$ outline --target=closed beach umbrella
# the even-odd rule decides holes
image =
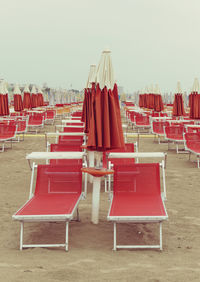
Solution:
[[[27,109],[31,109],[31,97],[30,90],[28,85],[26,85],[24,89],[23,104],[24,110],[25,108]]]
[[[37,97],[37,92],[35,87],[33,84],[31,92],[31,104],[32,108],[36,108],[38,106]]]
[[[6,82],[2,81],[4,82],[1,82],[0,87],[0,116],[2,116],[9,115],[9,111],[8,98],[8,93],[6,85]]]
[[[89,132],[89,124],[91,112],[92,98],[91,100],[92,96],[91,92],[92,90],[92,84],[96,83],[95,82],[96,69],[96,65],[92,64],[94,65],[90,65],[90,69],[87,82],[86,87],[84,91],[84,100],[83,107],[82,120],[85,124],[85,127],[84,132],[87,133]]]
[[[112,149],[116,148],[120,148],[124,147],[124,143],[122,127],[117,89],[117,84],[114,83],[114,77],[110,50],[105,50],[102,54],[97,70],[96,77],[96,85],[93,84],[91,92],[92,96],[92,107],[90,121],[90,125],[87,144],[88,148],[98,151],[103,151]]]
[[[23,109],[23,105],[21,92],[18,85],[16,84],[13,93],[14,91],[14,110],[17,111],[22,111]]]
[[[189,99],[190,103],[189,102],[190,106],[190,118],[196,119],[200,118],[200,110],[199,99],[200,95],[198,94],[199,92],[199,83],[198,78],[195,78],[192,89]]]
[[[156,112],[160,112],[164,110],[164,106],[160,90],[158,84],[156,84],[154,91],[155,95],[154,93],[154,109]]]
[[[37,96],[37,106],[43,106],[44,104],[43,92],[42,91],[40,87],[38,87],[38,89],[37,93],[38,91]]]
[[[181,116],[185,115],[184,105],[183,100],[181,87],[180,82],[177,82],[177,86],[176,93],[174,97],[173,108],[173,116]]]

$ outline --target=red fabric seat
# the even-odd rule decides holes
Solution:
[[[64,127],[63,130],[65,132],[83,132],[83,128],[80,128],[71,126],[69,127]]]
[[[73,135],[75,136],[59,136],[58,143],[59,144],[74,145],[81,146],[83,143],[83,136],[77,136]]]
[[[68,251],[68,226],[69,222],[73,217],[73,215],[81,198],[82,194],[82,178],[81,165],[73,166],[49,165],[38,165],[37,170],[37,175],[34,195],[32,196],[26,204],[13,215],[13,219],[21,221],[20,244],[20,250],[24,247],[57,247],[64,246]],[[66,222],[66,229],[65,244],[25,245],[23,245],[23,224],[27,221],[45,221],[49,222],[54,221],[62,221]]]
[[[164,127],[169,126],[169,122],[167,121],[153,121],[152,124],[152,132],[155,134],[160,135],[164,135]]]
[[[166,126],[165,129],[165,138],[173,141],[183,141],[184,126],[182,125],[173,125],[169,126]]]
[[[73,151],[71,152],[79,151],[81,152],[82,150],[80,146],[78,145],[74,145],[56,144],[51,144],[50,147],[50,151],[53,152],[68,152]],[[74,166],[81,165],[82,168],[82,159],[56,159],[52,159],[51,161],[50,159],[50,164],[65,165]]]
[[[10,139],[15,138],[17,128],[16,123],[12,124],[11,122],[11,124],[7,124],[7,122],[0,123],[0,141],[5,141]]]
[[[165,208],[163,200],[161,196],[160,179],[160,163],[137,163],[139,164],[125,165],[115,165],[114,174],[113,196],[108,216],[108,220],[114,221],[114,251],[118,248],[158,248],[162,249],[162,233],[161,231],[162,225],[159,223],[168,218]],[[151,246],[143,245],[145,246],[125,245],[116,245],[116,222],[128,222],[139,223],[143,222],[148,223],[158,222],[160,225],[160,245]]]
[[[165,215],[164,209],[161,197],[160,182],[160,172],[159,163],[140,163],[136,164],[119,166],[121,165],[115,166],[113,192],[113,199],[110,212],[110,216],[145,216],[161,216]]]

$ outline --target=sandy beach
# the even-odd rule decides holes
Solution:
[[[104,192],[103,184],[101,189],[100,222],[97,226],[90,223],[91,215],[91,197],[92,187],[89,183],[87,199],[80,202],[79,209],[81,222],[70,222],[69,233],[69,252],[65,252],[63,248],[42,248],[19,250],[19,222],[12,221],[12,215],[28,200],[30,179],[30,169],[25,158],[26,154],[35,151],[45,151],[45,145],[44,136],[26,136],[24,142],[13,144],[13,149],[0,154],[0,190],[1,194],[0,201],[0,281],[11,281],[16,282],[29,281],[33,282],[38,281],[140,281],[156,282],[200,281],[200,236],[199,201],[200,197],[199,180],[199,171],[194,162],[189,161],[187,154],[176,154],[174,150],[167,151],[167,144],[156,144],[153,137],[140,139],[140,151],[154,152],[168,152],[166,173],[167,195],[167,200],[166,204],[169,220],[163,223],[163,251],[153,250],[121,250],[116,252],[112,251],[113,243],[113,224],[107,221],[107,216],[109,205],[108,194]],[[64,223],[25,223],[25,230],[24,243],[58,243],[64,241]],[[152,244],[158,242],[158,226],[151,224],[121,224],[118,229],[118,238],[121,243],[144,243]],[[46,125],[45,130],[49,131],[54,128]]]

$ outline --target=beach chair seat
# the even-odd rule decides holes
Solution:
[[[20,243],[20,249],[31,247],[65,247],[66,251],[68,250],[68,229],[69,221],[73,219],[74,214],[77,209],[80,200],[82,196],[82,178],[81,165],[74,166],[52,165],[37,165],[37,175],[35,189],[33,193],[33,182],[35,166],[33,163],[33,168],[32,170],[30,194],[29,200],[13,215],[13,219],[21,222]],[[23,244],[23,231],[25,222],[53,222],[62,221],[66,223],[66,238],[64,244],[28,244],[30,245]]]
[[[39,114],[33,114],[29,115],[28,126],[29,131],[31,131],[31,129],[35,129],[36,134],[38,130],[44,127],[44,115],[42,114],[37,113]]]
[[[150,119],[148,115],[144,115],[140,114],[140,115],[135,116],[135,126],[139,133],[141,129],[148,130],[148,132],[151,126],[150,121]]]
[[[183,124],[180,124],[176,125],[171,125],[167,126],[164,128],[165,134],[165,138],[168,142],[168,150],[169,148],[169,142],[172,142],[176,144],[176,150],[177,154],[181,152],[180,151],[178,145],[182,143],[183,145],[184,141],[183,135],[185,130],[185,129]]]
[[[61,136],[63,135],[59,136],[58,140],[58,144],[62,144],[65,145],[63,144],[70,145],[76,145],[81,146],[83,143],[83,136],[75,136],[77,135],[71,136]]]
[[[80,128],[78,127],[68,126],[70,127],[64,127],[63,130],[65,132],[83,132],[83,129],[85,128],[81,127]]]
[[[165,135],[164,128],[167,126],[169,126],[169,122],[165,120],[153,120],[151,125],[152,133],[156,135],[154,136],[158,136],[158,141],[160,145],[160,137]]]
[[[12,142],[16,137],[17,129],[17,125],[18,124],[14,123],[1,122],[0,125],[0,142],[2,143],[2,147],[1,152],[4,152],[5,146],[5,142],[10,141],[11,143],[11,148],[12,146]]]
[[[53,124],[55,120],[56,114],[56,110],[46,110],[46,116],[45,123],[49,123]]]
[[[185,145],[185,149],[190,152],[189,156],[189,160],[190,158],[191,153],[195,154],[197,157],[197,166],[199,169],[200,165],[199,167],[200,149],[200,132],[189,132],[184,134]]]
[[[59,165],[76,166],[87,167],[87,163],[86,158],[82,158],[84,159],[50,159],[50,164]],[[82,152],[82,148],[78,145],[74,145],[56,144],[51,144],[50,147],[50,151],[53,152]],[[84,196],[86,199],[87,191],[87,174],[83,173],[84,177]]]
[[[160,163],[137,163],[130,165],[115,165],[114,176],[113,195],[107,218],[110,221],[114,222],[114,250],[121,248],[158,248],[162,251],[162,221],[168,218],[163,198],[162,197],[160,183]],[[159,223],[160,227],[159,236],[159,245],[121,245],[117,244],[117,223]],[[162,162],[162,166],[164,170],[164,165]]]

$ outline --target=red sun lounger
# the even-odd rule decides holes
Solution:
[[[16,124],[12,124],[0,123],[0,142],[3,143],[2,146],[1,152],[4,152],[5,146],[5,142],[7,141],[11,141],[11,148],[12,146],[12,140],[15,139],[17,131],[17,126]]]
[[[13,215],[13,219],[21,222],[20,243],[20,249],[32,247],[65,247],[66,251],[68,250],[68,230],[69,222],[73,217],[78,207],[79,202],[82,196],[82,178],[81,165],[73,167],[74,166],[44,165],[38,165],[37,170],[37,176],[36,180],[35,191],[33,192],[33,188],[34,171],[35,165],[33,164],[30,193],[30,197],[28,201]],[[23,244],[23,237],[24,223],[27,222],[54,222],[61,221],[66,223],[66,230],[65,243],[59,244]],[[46,231],[45,237],[48,233],[48,229]]]
[[[162,251],[162,221],[166,220],[168,217],[165,207],[164,200],[161,193],[160,176],[160,163],[138,163],[138,164],[115,166],[114,175],[113,195],[107,219],[110,221],[114,222],[114,250],[121,248],[135,248],[139,249],[144,248],[158,248]],[[117,223],[127,223],[127,222],[136,224],[137,223],[159,223],[160,227],[159,241],[159,245],[117,245],[117,231],[116,227]],[[164,162],[162,162],[162,167],[164,171]],[[164,173],[162,177],[166,177]]]
[[[189,160],[191,156],[191,153],[195,154],[197,157],[197,166],[199,169],[199,165],[200,149],[200,132],[195,132],[197,133],[192,132],[194,133],[186,133],[184,134],[185,146],[185,150],[189,151]]]

